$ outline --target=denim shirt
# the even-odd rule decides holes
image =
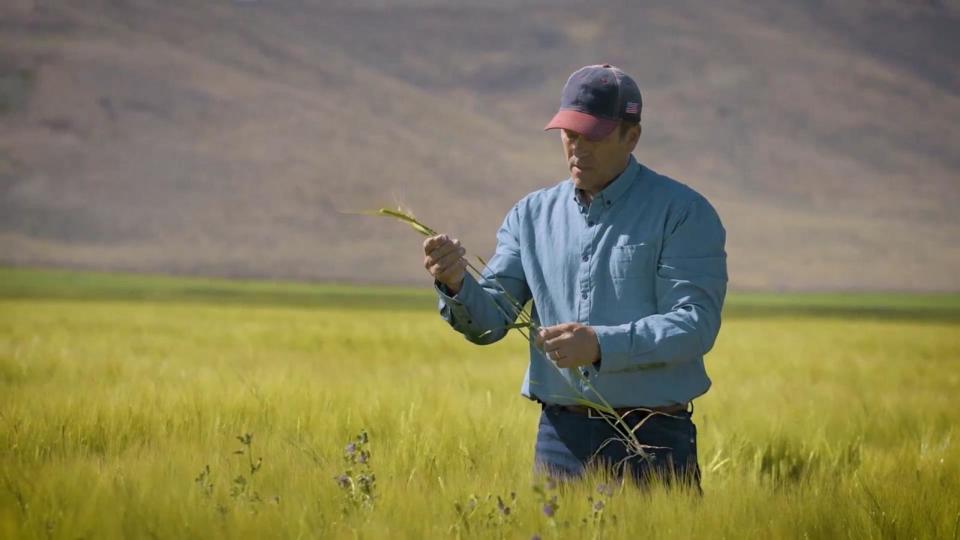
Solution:
[[[593,327],[601,349],[598,366],[559,369],[530,343],[530,359],[521,391],[526,397],[550,404],[575,404],[582,399],[597,400],[594,389],[615,407],[668,405],[686,402],[706,392],[710,385],[702,357],[711,349],[718,334],[727,281],[725,231],[713,206],[693,189],[643,166],[631,156],[626,170],[584,206],[571,179],[525,196],[510,210],[497,234],[497,248],[478,282],[468,273],[457,295],[449,296],[445,287],[438,285],[440,315],[471,342],[488,345],[502,338],[517,315],[502,287],[522,305],[532,300],[532,319],[542,327],[576,321]]]

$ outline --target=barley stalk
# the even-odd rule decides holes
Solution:
[[[607,423],[624,437],[620,440],[637,455],[647,460],[650,456],[645,450],[649,446],[641,444],[634,431],[642,426],[653,414],[666,414],[652,412],[638,424],[636,428],[631,429],[624,419],[626,415],[620,416],[614,408],[578,370],[572,369],[571,373],[586,385],[589,390],[600,400],[600,404],[584,397],[575,400],[582,405],[596,409]],[[492,271],[490,277],[507,299],[516,312],[513,318],[509,316],[496,301],[494,304],[507,321],[519,319],[520,323],[509,323],[501,328],[506,330],[515,329],[530,343],[532,337],[523,330],[528,329],[532,332],[538,332],[540,328],[516,298],[512,296],[497,278]],[[362,211],[358,214],[389,217],[402,221],[424,236],[434,236],[438,234],[435,230],[420,222],[411,212],[401,209],[393,210],[386,208],[381,208],[375,211]],[[467,267],[477,279],[484,279],[483,273],[467,260]],[[563,379],[574,392],[582,396],[584,395],[564,375]],[[489,268],[483,258],[476,256],[483,269]],[[562,369],[547,358],[547,362],[563,375]],[[480,336],[489,335],[493,330],[489,330]],[[633,410],[646,410],[639,408]]]

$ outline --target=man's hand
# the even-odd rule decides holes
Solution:
[[[465,250],[461,245],[458,239],[452,239],[445,235],[429,236],[423,243],[425,257],[424,266],[433,278],[447,287],[452,294],[458,293],[462,285],[466,272],[467,262],[463,257]]]
[[[548,358],[556,363],[558,367],[567,368],[589,365],[600,359],[600,349],[598,339],[593,329],[589,326],[578,323],[566,323],[548,327],[542,327],[535,340],[536,346],[545,352]]]

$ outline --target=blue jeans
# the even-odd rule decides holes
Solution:
[[[603,419],[584,416],[556,407],[546,406],[541,413],[535,451],[535,470],[561,478],[575,478],[581,476],[588,467],[599,467],[607,469],[619,479],[625,472],[641,487],[647,485],[654,476],[659,477],[667,484],[678,484],[700,490],[700,470],[697,462],[696,441],[696,427],[692,421],[690,412],[672,413],[668,415],[656,413],[651,415],[638,411],[628,414],[624,420],[632,429],[643,423],[634,433],[641,444],[653,447],[645,449],[647,458],[629,452],[618,432]]]

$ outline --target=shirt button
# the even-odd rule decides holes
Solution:
[[[587,292],[583,292],[581,296],[582,299],[586,300],[588,298],[588,294]]]
[[[585,255],[582,256],[582,260],[583,262],[587,262],[589,260],[589,256],[585,254]]]
[[[594,226],[594,222],[592,221],[588,221],[588,225],[589,227],[593,227]]]

